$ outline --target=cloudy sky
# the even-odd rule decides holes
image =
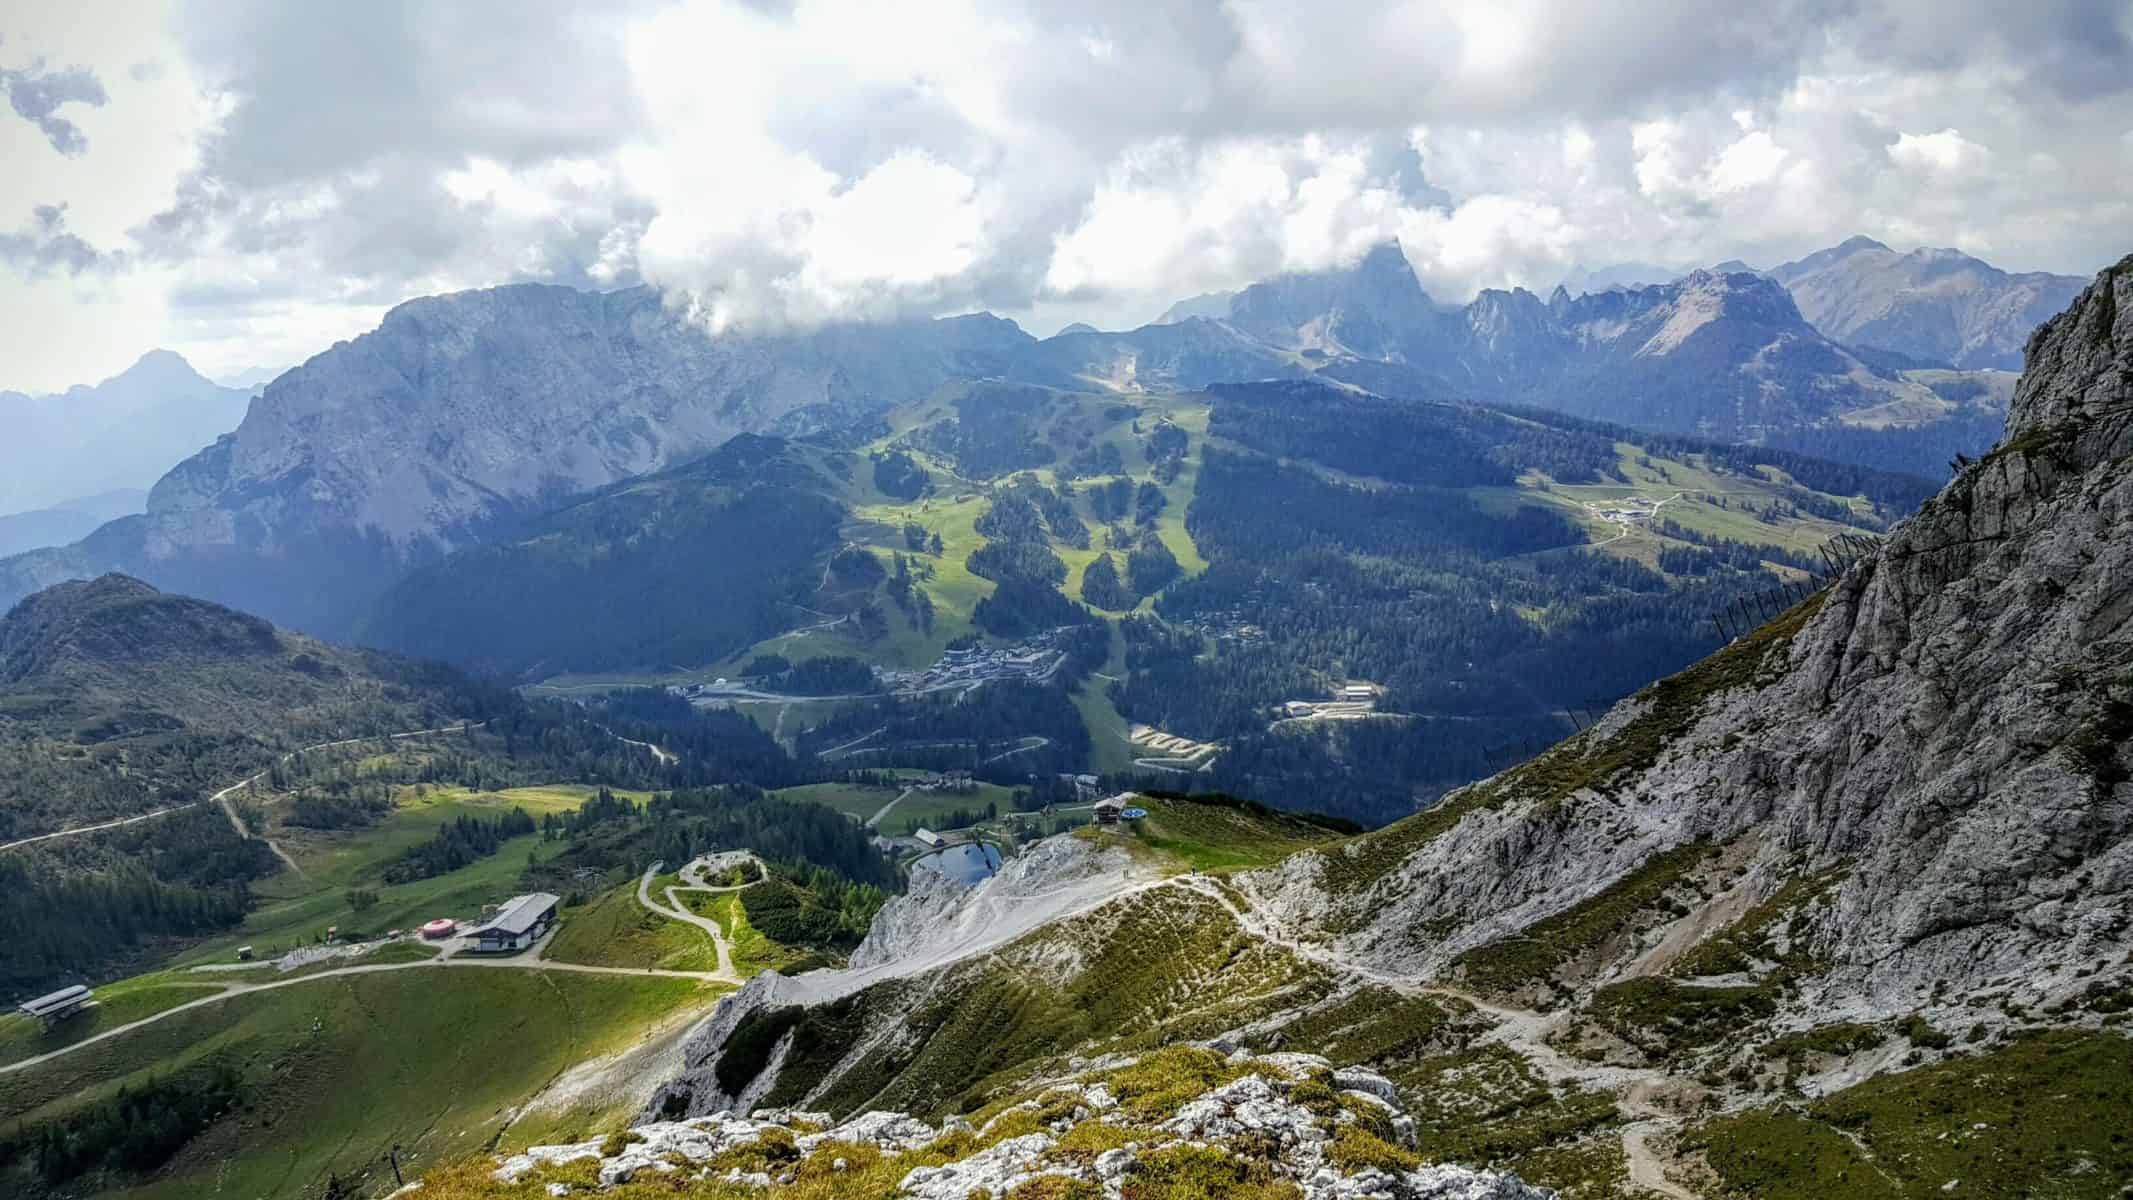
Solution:
[[[49,389],[110,374],[153,345],[179,349],[211,375],[292,363],[373,325],[387,306],[417,294],[532,279],[596,288],[651,283],[718,330],[991,308],[1044,333],[1070,319],[1130,326],[1187,295],[1341,261],[1395,235],[1433,296],[1461,301],[1483,286],[1549,286],[1573,272],[1629,261],[1681,267],[1736,257],[1764,266],[1863,232],[1896,246],[1955,245],[2008,268],[2088,273],[2133,248],[2133,0],[1578,0],[1287,0],[688,1],[605,6],[380,0],[350,4],[76,0],[0,5],[0,388]]]

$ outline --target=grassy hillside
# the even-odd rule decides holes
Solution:
[[[546,951],[547,959],[596,965],[710,972],[717,968],[716,948],[703,930],[648,911],[637,901],[638,882],[633,880],[593,896],[586,904],[563,908],[560,929]],[[664,887],[676,881],[669,876],[655,881],[654,898],[664,904]]]
[[[160,592],[135,580],[116,575],[58,586],[30,597],[0,619],[0,843],[191,801],[266,767],[291,748],[333,740],[406,731],[485,717],[513,702],[438,667],[320,643],[218,605]]]
[[[1078,836],[1100,840],[1123,836],[1137,850],[1165,861],[1171,869],[1214,872],[1268,866],[1295,852],[1334,843],[1355,827],[1338,828],[1255,805],[1220,797],[1142,796],[1136,802],[1148,813],[1144,819],[1125,823],[1115,831],[1100,827],[1085,828]]]
[[[823,804],[863,822],[894,802],[878,827],[883,833],[896,833],[912,820],[929,825],[957,811],[983,811],[989,803],[1002,813],[1011,810],[1012,789],[993,784],[978,783],[968,792],[925,792],[899,786],[879,787],[850,783],[827,783],[781,789],[775,793],[779,798]],[[923,772],[905,772],[909,775],[923,775]]]
[[[446,875],[391,885],[379,879],[382,868],[409,848],[432,839],[441,825],[463,816],[491,819],[519,807],[535,817],[575,809],[597,789],[575,786],[524,787],[479,794],[458,788],[399,789],[399,805],[377,826],[355,831],[317,832],[276,824],[269,832],[293,857],[302,874],[282,871],[257,887],[263,899],[234,931],[198,944],[176,959],[182,965],[229,959],[237,946],[250,944],[263,959],[318,939],[328,927],[367,933],[414,928],[439,916],[464,920],[478,917],[484,904],[497,903],[518,891],[518,879],[530,861],[543,861],[566,847],[531,835],[509,840],[494,854]],[[351,902],[351,891],[370,891],[376,899],[358,912]],[[647,793],[624,793],[640,803]]]
[[[211,1192],[260,1197],[316,1196],[331,1174],[363,1179],[367,1191],[390,1179],[382,1157],[396,1143],[414,1164],[500,1142],[508,1145],[513,1111],[572,1064],[629,1047],[670,1012],[709,1005],[720,992],[689,981],[510,970],[415,969],[321,980],[207,1006],[0,1079],[0,1138],[94,1104],[127,1085],[210,1062],[231,1066],[240,1080],[241,1102],[146,1179],[112,1178],[107,1194],[139,1198],[192,1197]],[[43,1183],[17,1174],[8,1191],[36,1195]]]

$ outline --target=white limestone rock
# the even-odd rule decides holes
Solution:
[[[900,1183],[901,1192],[918,1200],[962,1200],[979,1191],[997,1198],[1039,1174],[1064,1174],[1069,1172],[1039,1170],[1039,1158],[1056,1143],[1052,1137],[1042,1133],[1031,1133],[1002,1141],[966,1159],[940,1166],[914,1168]]]

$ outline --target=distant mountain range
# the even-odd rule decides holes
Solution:
[[[1759,440],[1913,472],[1989,442],[2004,411],[2005,379],[1919,373],[1918,346],[1866,350],[1815,326],[1779,279],[1791,271],[1818,297],[1865,272],[1898,297],[1943,295],[1951,284],[1896,288],[1887,250],[1856,242],[1772,273],[1703,270],[1667,284],[1573,294],[1488,290],[1463,307],[1439,304],[1422,289],[1399,246],[1386,243],[1347,268],[1291,275],[1179,305],[1181,320],[1113,333],[1077,326],[1043,341],[992,315],[825,329],[775,337],[708,336],[643,288],[601,294],[527,284],[416,300],[393,309],[377,329],[275,377],[233,433],[216,440],[244,398],[200,379],[174,355],[157,353],[99,389],[76,389],[70,408],[134,412],[128,429],[164,429],[164,413],[195,421],[158,445],[214,443],[168,471],[153,488],[145,514],[112,522],[72,545],[0,559],[0,604],[60,581],[119,570],[328,636],[350,636],[393,583],[458,549],[518,539],[549,511],[598,489],[690,462],[739,433],[794,435],[846,426],[928,397],[949,381],[998,379],[1083,391],[1184,392],[1223,382],[1316,377],[1394,397],[1540,406],[1644,429],[1730,441]],[[24,504],[43,506],[90,489],[105,476],[74,469],[63,493],[14,484]],[[1939,424],[1943,432],[1922,452],[1892,450],[1881,431]],[[2029,281],[1978,265],[1961,277]],[[56,412],[52,402],[16,398],[26,412]],[[127,454],[99,448],[98,466],[126,461]],[[1999,345],[2014,335],[1993,333],[1961,344]],[[25,478],[65,455],[44,451]],[[31,444],[54,446],[60,435],[41,431]]]
[[[1446,397],[1541,406],[1657,431],[1745,441],[1824,423],[1923,424],[1943,416],[1956,405],[1901,370],[1912,364],[1854,350],[1815,329],[1776,280],[1747,270],[1694,272],[1671,283],[1573,294],[1561,286],[1546,300],[1524,289],[1485,291],[1464,307],[1441,306],[1424,292],[1396,243],[1374,248],[1352,267],[1284,276],[1246,288],[1221,302],[1219,318],[1080,339],[1109,356],[1085,355],[1078,372],[1085,381],[1148,381],[1147,352],[1162,330],[1173,345],[1189,337],[1201,347],[1195,365],[1222,358],[1233,379],[1244,377],[1243,359],[1263,375],[1318,374],[1391,395]],[[1179,387],[1202,386],[1194,371],[1172,371],[1164,381]],[[1190,303],[1198,311],[1213,311],[1218,300],[1204,296]]]
[[[1841,245],[1774,268],[1769,274],[1790,291],[1806,319],[1829,336],[1851,344],[1895,351],[1913,358],[1965,368],[2022,369],[2024,344],[2034,329],[2067,306],[2089,282],[2082,277],[2041,273],[2010,274],[1953,249],[1923,248],[1901,254],[1870,238],[1854,237]]]
[[[173,467],[234,428],[243,419],[251,392],[218,386],[197,373],[176,353],[159,349],[145,355],[125,371],[96,385],[78,385],[63,393],[37,396],[0,391],[0,426],[7,434],[0,442],[0,515],[58,507],[86,495],[121,489],[146,489]]]
[[[64,546],[82,539],[107,522],[145,511],[148,493],[145,489],[120,489],[66,501],[48,508],[0,516],[0,556],[13,555],[40,548]]]

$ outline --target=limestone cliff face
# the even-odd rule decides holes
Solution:
[[[1804,1001],[1890,1015],[2006,975],[2035,1000],[2065,995],[2101,959],[2120,964],[2133,941],[2133,804],[2126,741],[2133,728],[2133,308],[2133,257],[2110,269],[2032,339],[2004,441],[1813,601],[1706,662],[1627,701],[1597,727],[1522,768],[1450,796],[1442,809],[1332,854],[1307,854],[1244,881],[1259,902],[1347,959],[1409,974],[1457,976],[1466,951],[1519,936],[1620,886],[1661,853],[1696,842],[1726,849],[1736,908],[1775,895],[1789,880],[1830,879],[1829,899],[1794,930],[1821,966]],[[1630,937],[1584,983],[1642,973],[1652,947]]]

